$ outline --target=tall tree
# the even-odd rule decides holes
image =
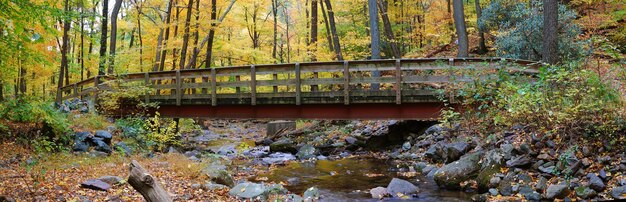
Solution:
[[[107,60],[106,55],[106,50],[108,27],[108,0],[102,0],[102,9],[101,24],[101,28],[100,33],[101,31],[100,46],[100,52],[99,50],[100,61],[98,71],[98,75],[104,75],[105,73],[105,65]]]
[[[208,41],[207,48],[207,52],[205,56],[205,68],[210,68],[211,64],[213,47],[215,32],[216,28],[218,24],[216,21],[217,19],[217,4],[216,0],[211,0],[211,15],[210,13],[211,24],[208,35],[207,34]],[[234,0],[232,1],[234,4]],[[199,49],[198,51],[195,52],[199,52]]]
[[[338,61],[343,61],[343,59],[339,37],[337,32],[335,19],[334,12],[330,0],[325,0],[325,2],[327,9],[330,26],[333,42],[335,54]]]
[[[120,9],[121,8],[122,0],[115,0],[115,3],[112,11],[111,18],[111,34],[110,41],[109,56],[110,60],[108,66],[108,74],[113,74],[114,72],[114,65],[116,49],[117,27],[117,20]],[[104,0],[102,1],[106,1],[108,0]]]
[[[395,42],[393,31],[391,25],[391,23],[388,16],[387,9],[388,11],[387,5],[387,1],[385,0],[379,0],[378,2],[378,6],[380,9],[380,14],[383,21],[383,25],[385,34],[390,44],[394,58],[398,59],[401,58],[401,54],[396,41]]]
[[[193,0],[189,0],[187,7],[187,14],[185,22],[185,28],[183,38],[183,44],[181,50],[180,62],[179,69],[184,69],[186,60],[186,56],[190,35],[190,26],[193,3]]]
[[[318,8],[317,10],[318,5],[317,0],[311,0],[311,22],[310,26],[311,26],[310,34],[310,38],[309,42],[311,47],[310,54],[310,60],[313,61],[317,61],[316,56],[316,50],[317,44],[316,46],[318,35],[318,30],[317,26],[318,22]]]
[[[172,8],[174,3],[174,0],[170,0],[167,7],[165,25],[166,25],[164,38],[163,41],[163,47],[161,51],[161,56],[159,64],[159,71],[163,71],[164,69],[165,64],[165,60],[167,56],[167,44],[169,39],[170,29],[171,23],[170,25]]]
[[[557,48],[558,32],[558,0],[544,0],[543,7],[543,30],[542,53],[542,57],[543,61],[549,63],[553,64],[558,62]]]
[[[320,0],[320,6],[322,13],[322,14],[324,21],[326,33],[326,36],[329,48],[330,51],[334,51],[333,41],[332,39],[332,35],[330,32],[330,28],[327,15],[326,9],[324,5],[324,0]]]
[[[273,23],[273,39],[272,58],[274,59],[274,63],[276,63],[277,55],[277,24],[278,15],[277,17],[278,7],[277,3],[278,4],[277,0],[270,0],[272,1],[272,5]]]
[[[479,37],[479,43],[478,52],[479,54],[483,54],[487,52],[488,51],[485,42],[485,38],[483,30],[482,31],[479,27],[478,29]],[[480,0],[475,0],[475,6],[477,18],[477,22],[481,18],[482,14],[482,9],[480,4]],[[478,22],[476,23],[478,24]]]
[[[457,41],[458,45],[458,52],[457,57],[464,58],[464,57],[468,57],[468,51],[469,47],[465,21],[463,4],[463,0],[453,0],[453,11],[454,9],[453,15],[456,32],[458,39]]]
[[[64,11],[67,16],[64,16],[63,25],[63,31],[61,51],[61,63],[58,80],[57,85],[57,90],[56,101],[59,105],[60,104],[62,97],[63,93],[61,89],[63,86],[63,79],[65,72],[66,66],[68,66],[68,58],[67,58],[69,38],[68,33],[70,28],[69,11],[70,13],[69,6],[69,0],[65,0]]]
[[[377,6],[377,0],[368,0],[368,6],[370,26],[371,50],[371,59],[380,59],[380,37],[379,26]],[[371,90],[379,90],[379,83],[372,83]],[[372,71],[372,77],[380,77],[380,71]]]

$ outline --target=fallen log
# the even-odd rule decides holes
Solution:
[[[166,190],[162,187],[160,183],[143,168],[137,161],[133,160],[130,165],[130,174],[128,179],[128,183],[136,190],[141,193],[145,200],[149,202],[171,202],[173,201]]]

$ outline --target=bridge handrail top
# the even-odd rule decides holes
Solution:
[[[305,62],[286,63],[278,64],[268,64],[254,65],[256,68],[271,67],[289,67],[298,64],[302,66],[311,66],[329,64],[343,65],[345,62],[352,63],[376,63],[387,62],[392,63],[397,61],[414,62],[458,61],[492,62],[502,61],[511,62],[527,65],[546,65],[546,63],[535,61],[511,58],[491,57],[466,58],[450,57],[446,58],[442,56],[437,58],[412,58],[390,59],[353,60],[337,61],[327,61]],[[210,68],[190,69],[177,70],[157,71],[111,75],[98,75],[73,83],[61,87],[61,90],[65,90],[75,85],[80,86],[90,83],[99,78],[133,77],[142,77],[146,74],[164,74],[180,72],[199,72],[210,71],[210,69],[249,69],[252,65],[241,65],[237,66],[215,67]]]

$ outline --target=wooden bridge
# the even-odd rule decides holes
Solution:
[[[444,105],[440,96],[447,97],[451,106],[456,104],[454,96],[446,96],[441,89],[448,85],[488,78],[500,70],[525,74],[535,74],[541,63],[531,61],[497,58],[442,58],[438,59],[411,59],[321,62],[239,66],[204,69],[193,69],[125,74],[114,76],[98,76],[62,87],[62,100],[78,98],[98,100],[98,95],[104,91],[117,89],[112,86],[121,83],[149,87],[139,96],[145,103],[156,102],[159,107],[157,111],[164,117],[251,118],[291,119],[404,119],[425,120],[436,119]],[[380,77],[371,76],[373,71],[382,72]]]

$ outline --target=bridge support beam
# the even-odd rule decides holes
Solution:
[[[394,103],[384,104],[354,104],[347,105],[341,104],[309,104],[297,106],[297,105],[222,105],[218,106],[202,105],[184,105],[180,106],[168,105],[162,105],[158,110],[163,117],[180,117],[193,118],[200,117],[226,119],[245,118],[290,120],[291,119],[391,119],[414,120],[435,120],[439,118],[441,110],[446,108],[443,103],[406,103],[398,105]],[[452,107],[457,107],[453,104]]]

